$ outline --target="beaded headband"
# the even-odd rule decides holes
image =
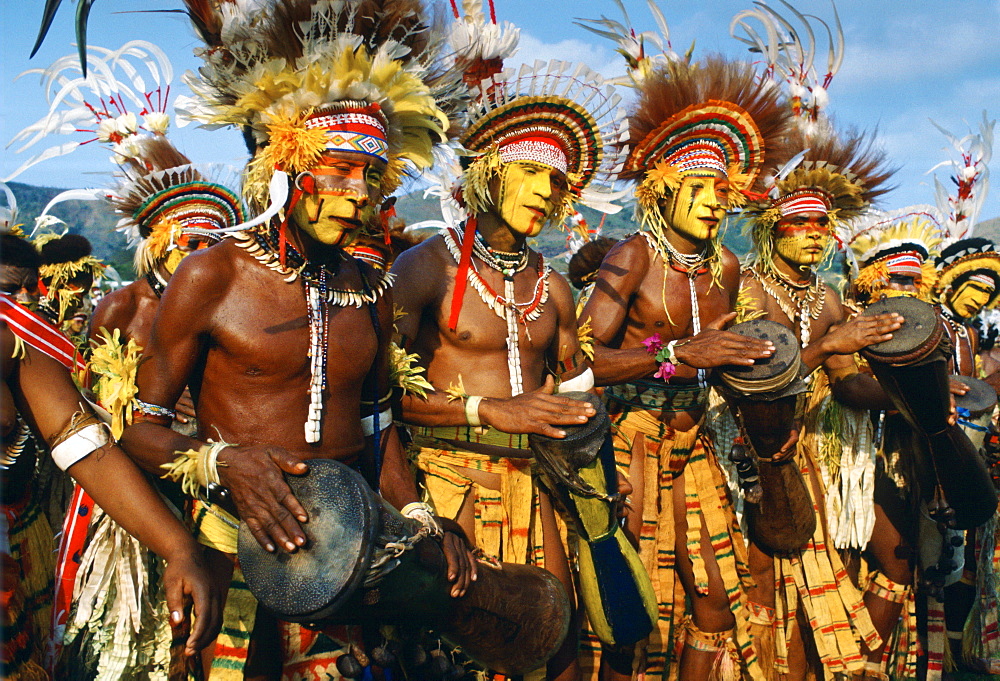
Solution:
[[[793,215],[812,212],[827,213],[832,209],[832,197],[827,193],[817,188],[809,188],[792,192],[778,200],[774,202],[774,207],[779,210],[782,218],[786,218]]]

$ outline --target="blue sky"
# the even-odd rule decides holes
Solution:
[[[933,203],[933,181],[925,172],[948,157],[945,138],[929,123],[930,118],[960,137],[977,125],[983,111],[1000,118],[1000,56],[996,36],[1000,30],[999,0],[841,0],[838,5],[846,40],[845,63],[830,88],[830,111],[839,124],[879,130],[881,141],[900,170],[895,179],[898,188],[884,198],[882,208],[896,208],[915,203]],[[44,98],[36,75],[15,79],[25,69],[43,67],[73,50],[72,19],[75,5],[66,0],[45,44],[33,60],[27,58],[37,28],[42,3],[1,0],[0,24],[6,28],[0,46],[0,138],[4,143],[44,113]],[[573,16],[620,18],[613,2],[550,0],[496,0],[498,18],[515,22],[522,28],[521,60],[558,58],[584,61],[607,76],[622,73],[621,61],[609,43],[572,24]],[[198,43],[183,14],[119,13],[131,9],[177,9],[180,0],[97,0],[91,12],[89,42],[113,49],[136,37],[151,40],[167,51],[177,75],[199,64],[190,52]],[[737,12],[752,6],[749,0],[662,0],[659,4],[670,25],[672,46],[681,53],[694,41],[696,56],[717,51],[732,56],[746,55],[742,45],[729,36],[729,21]],[[91,144],[67,157],[51,160],[27,171],[17,181],[65,188],[104,185],[112,168],[107,151]],[[198,131],[190,127],[172,133],[177,145],[196,161],[241,163],[245,160],[240,136],[234,131]],[[979,219],[1000,216],[1000,171],[996,171],[1000,151],[992,165],[995,187]],[[624,0],[638,29],[654,28],[644,0]],[[829,0],[795,0],[798,10],[828,19],[833,16]],[[0,157],[0,177],[8,175],[30,154],[15,155],[10,147]]]

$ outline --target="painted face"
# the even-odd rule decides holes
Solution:
[[[208,242],[199,236],[189,235],[183,235],[175,241],[175,247],[168,252],[164,267],[168,274],[172,275],[180,263],[182,259],[192,252],[208,246]]]
[[[961,284],[952,294],[948,302],[950,307],[955,314],[964,319],[970,319],[980,312],[989,302],[995,289],[984,282],[970,280]]]
[[[336,151],[324,153],[322,164],[308,173],[300,174],[295,183],[304,192],[293,210],[293,222],[304,232],[319,243],[336,246],[347,245],[364,224],[366,208],[378,204],[381,179],[387,166],[383,161],[361,153]]]
[[[505,224],[514,232],[531,237],[536,236],[555,213],[568,187],[565,177],[560,171],[540,163],[518,161],[508,163],[503,166],[499,180],[494,182],[492,192],[494,210]]]
[[[778,256],[795,269],[804,269],[818,265],[830,241],[830,223],[828,214],[816,211],[791,215],[778,221],[775,227],[775,250]]]
[[[668,221],[673,230],[694,241],[708,241],[718,234],[718,229],[728,207],[730,186],[728,181],[722,173],[716,172],[709,176],[691,175],[684,177],[674,195],[664,208],[665,214],[669,216]]]
[[[919,286],[922,280],[917,277],[899,274],[890,274],[888,283],[881,296],[886,298],[899,297],[916,297],[919,293]]]

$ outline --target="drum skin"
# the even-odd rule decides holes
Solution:
[[[998,402],[994,388],[984,381],[974,378],[962,376],[953,376],[954,379],[966,385],[970,390],[964,395],[955,395],[956,408],[964,411],[968,414],[964,416],[960,410],[960,424],[974,446],[979,450],[983,445],[987,431]]]
[[[366,581],[380,541],[415,535],[420,524],[391,509],[368,485],[360,474],[336,460],[310,459],[308,474],[301,476],[286,475],[286,481],[310,516],[303,526],[309,542],[295,553],[270,553],[261,548],[244,522],[239,529],[238,555],[247,586],[266,609],[283,620],[315,625],[416,623],[433,629],[482,666],[509,676],[523,675],[540,667],[555,654],[567,634],[570,620],[570,602],[558,578],[543,569],[526,565],[500,564],[500,568],[478,562],[478,576],[462,598],[451,598],[446,559],[439,540],[423,539],[399,558],[398,564],[375,582]]]
[[[989,520],[997,508],[997,496],[984,461],[960,426],[949,424],[950,406],[950,379],[947,368],[949,353],[942,341],[945,337],[942,323],[933,307],[917,299],[900,297],[883,299],[868,307],[863,314],[867,316],[895,312],[904,316],[905,322],[891,340],[861,350],[879,383],[911,427],[926,438],[930,460],[916,460],[914,468],[928,472],[920,484],[920,494],[926,502],[934,496],[935,487],[939,485],[949,506],[954,510],[954,528],[971,530]],[[901,452],[906,456],[913,456],[913,452]]]

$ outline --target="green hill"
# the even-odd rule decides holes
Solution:
[[[118,218],[103,201],[67,201],[59,204],[52,210],[52,214],[65,222],[70,232],[84,235],[92,242],[95,255],[113,266],[126,281],[134,278],[131,252],[127,250],[125,236],[115,231]],[[9,185],[18,200],[19,220],[29,234],[36,218],[51,199],[64,190],[57,188],[35,186],[13,182]],[[585,207],[579,208],[591,228],[597,227],[604,218],[601,234],[615,238],[622,238],[636,231],[637,227],[633,218],[633,206],[627,205],[619,214],[607,216]],[[425,199],[419,192],[400,197],[396,205],[397,215],[409,224],[441,217],[436,199]],[[532,245],[550,259],[565,252],[567,244],[566,234],[559,230],[549,229],[542,233]],[[740,256],[747,252],[749,244],[741,235],[738,225],[732,224],[724,231],[724,243]],[[567,263],[560,259],[553,261],[553,266],[564,271]]]

